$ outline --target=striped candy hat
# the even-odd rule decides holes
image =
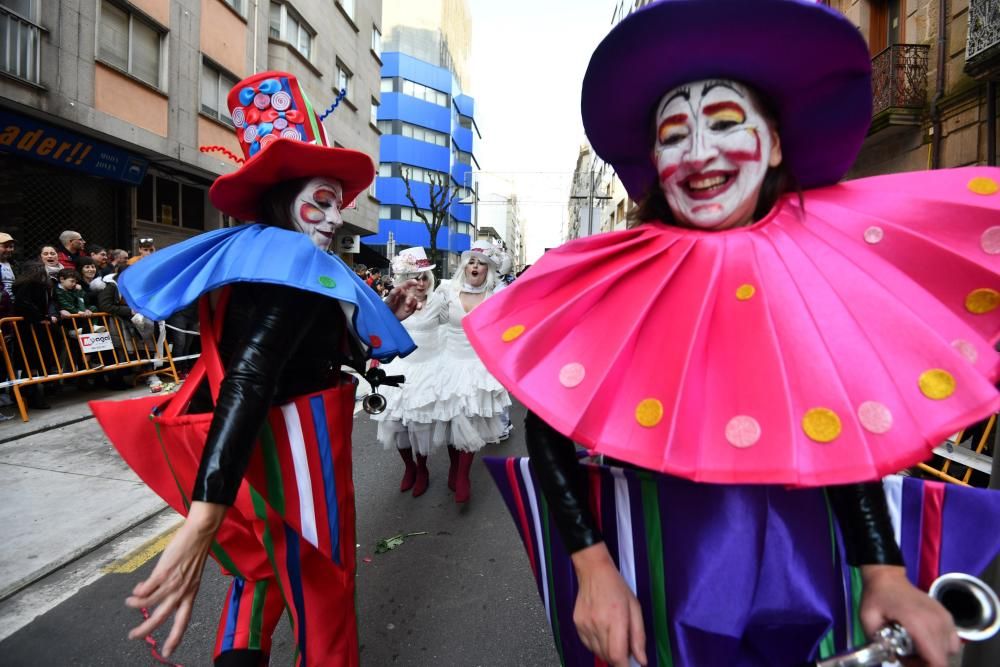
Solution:
[[[209,195],[214,207],[242,221],[259,220],[261,198],[271,187],[281,182],[303,178],[324,177],[339,181],[343,188],[343,207],[347,206],[371,184],[376,170],[369,156],[358,151],[331,147],[326,132],[295,76],[284,72],[269,71],[252,75],[238,83],[229,93],[227,103],[245,159],[238,171],[218,177],[210,190]]]

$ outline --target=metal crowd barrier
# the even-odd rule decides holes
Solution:
[[[23,317],[8,317],[0,319],[0,346],[8,380],[0,385],[11,388],[22,420],[26,423],[29,419],[22,391],[27,386],[123,369],[151,366],[150,370],[137,373],[136,379],[157,374],[165,374],[174,382],[180,381],[169,346],[164,342],[158,346],[156,342],[138,335],[133,327],[125,325],[120,318],[101,312],[96,312],[89,316],[75,314],[56,323],[33,324],[24,322]],[[109,333],[113,341],[118,341],[112,348],[85,352],[81,343],[81,335]]]
[[[970,443],[970,447],[962,446],[965,439],[965,432],[960,432],[952,439],[934,449],[934,454],[940,457],[941,463],[940,468],[924,463],[917,464],[919,468],[923,471],[945,481],[956,484],[969,486],[971,477],[975,470],[991,476],[993,464],[993,459],[999,452],[993,451],[993,457],[985,453],[986,446],[994,436],[997,423],[997,415],[993,414],[989,419],[977,443]],[[951,474],[950,469],[953,463],[964,466],[964,472],[960,472],[961,477]]]

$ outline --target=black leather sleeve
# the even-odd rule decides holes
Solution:
[[[589,509],[586,475],[576,456],[576,447],[572,441],[558,432],[533,413],[528,412],[525,421],[526,442],[532,468],[541,486],[567,551],[571,554],[603,540]]]
[[[229,505],[233,503],[249,462],[253,446],[274,398],[281,372],[315,319],[322,297],[291,288],[261,287],[249,329],[242,335],[232,352],[220,391],[192,494],[193,500]]]
[[[827,487],[827,494],[843,534],[848,563],[855,566],[876,564],[903,565],[902,555],[895,540],[882,483],[875,482]]]

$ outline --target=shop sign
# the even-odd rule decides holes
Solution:
[[[96,176],[117,180],[136,185],[141,184],[149,162],[133,155],[127,151],[90,139],[67,130],[46,124],[33,119],[0,109],[0,152],[13,154],[80,171]]]

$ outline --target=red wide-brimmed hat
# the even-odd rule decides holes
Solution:
[[[303,178],[324,177],[341,182],[343,190],[343,207],[347,206],[370,185],[375,175],[375,167],[370,157],[360,151],[330,147],[324,127],[294,75],[283,72],[268,71],[251,76],[238,83],[229,93],[227,103],[246,160],[237,171],[217,178],[209,192],[210,200],[217,209],[240,220],[257,220],[260,216],[261,199],[271,187],[281,182]]]

